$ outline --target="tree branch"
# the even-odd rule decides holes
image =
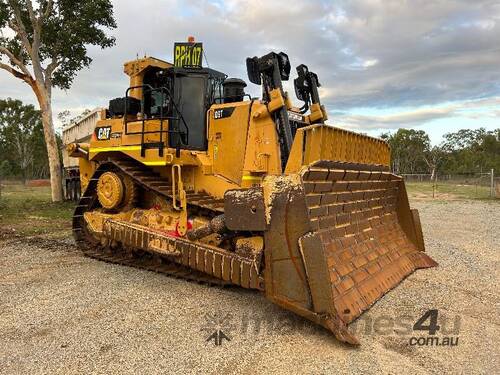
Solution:
[[[24,64],[9,50],[5,47],[0,46],[0,56],[2,53],[4,54],[10,59],[12,63],[16,65],[24,74],[29,75],[30,75],[30,73]]]
[[[45,19],[48,18],[51,12],[52,12],[53,0],[48,0],[48,2],[45,10],[42,16],[43,18],[41,19]]]
[[[19,5],[16,1],[12,0],[8,0],[8,2],[12,8],[15,20],[15,24],[10,22],[9,21],[9,26],[19,35],[28,53],[32,56],[32,46],[28,38],[28,34],[27,33],[23,22],[21,16]]]
[[[38,21],[35,14],[31,0],[26,0],[28,11],[32,24],[35,25]]]
[[[23,80],[30,85],[34,84],[33,83],[33,80],[31,76],[29,75],[27,75],[17,70],[6,64],[0,62],[0,69],[3,69],[9,72],[17,78],[18,78]]]
[[[52,76],[55,69],[59,66],[60,62],[57,58],[54,57],[47,67],[44,70],[45,82],[45,86],[49,91],[52,85]]]
[[[8,0],[9,3],[13,11],[17,26],[18,35],[20,36],[23,43],[31,58],[31,62],[35,79],[45,86],[45,80],[43,76],[43,71],[40,60],[39,51],[40,43],[41,25],[34,12],[31,0],[26,0],[26,2],[30,18],[33,28],[33,41],[30,43],[27,32],[22,20],[19,4],[18,0]]]
[[[51,78],[52,74],[57,67],[59,66],[60,62],[57,58],[54,57],[47,67],[45,69],[45,74],[46,78]]]
[[[423,157],[422,157],[424,161],[430,169],[431,167],[432,169],[433,165],[430,161],[430,159],[428,159],[424,154]]]
[[[41,25],[41,20],[42,16],[40,16],[40,19],[37,18],[35,13],[33,7],[31,0],[26,0],[26,4],[28,9],[29,16],[33,27],[33,42],[32,47],[34,55],[35,53],[38,57],[38,51],[40,43]],[[35,60],[34,56],[32,54],[32,60]]]

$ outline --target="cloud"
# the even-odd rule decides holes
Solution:
[[[366,130],[375,129],[381,129],[392,130],[402,128],[416,127],[441,118],[452,117],[465,117],[474,119],[478,119],[486,117],[499,118],[500,112],[500,97],[486,99],[469,101],[449,104],[444,106],[432,107],[426,107],[413,110],[397,112],[389,115],[368,115],[350,114],[343,112],[335,112],[331,113],[330,120],[346,128]]]
[[[245,59],[249,56],[261,55],[271,50],[288,52],[293,66],[304,63],[320,76],[322,101],[330,111],[356,112],[358,108],[410,108],[407,112],[373,119],[369,123],[418,125],[436,118],[454,115],[456,110],[445,111],[446,103],[482,100],[500,96],[500,3],[487,0],[415,0],[409,1],[387,0],[343,0],[335,1],[313,0],[145,0],[138,2],[113,0],[118,29],[111,32],[118,39],[115,48],[103,50],[91,47],[88,52],[94,61],[91,67],[80,72],[69,92],[54,91],[55,111],[107,105],[109,99],[123,95],[128,81],[122,70],[123,62],[145,54],[171,60],[174,41],[183,41],[191,34],[204,43],[206,55],[211,67],[225,72],[231,76],[246,78]],[[14,96],[33,103],[34,99],[28,87],[16,81],[5,72],[0,72],[0,96]],[[349,119],[363,129],[362,115]],[[260,94],[260,88],[250,84],[248,90],[254,95]],[[285,88],[293,93],[292,80],[285,84]]]

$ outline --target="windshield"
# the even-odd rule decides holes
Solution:
[[[207,100],[208,107],[209,107],[214,104],[219,104],[223,103],[223,83],[224,79],[215,77],[210,77],[208,81]]]

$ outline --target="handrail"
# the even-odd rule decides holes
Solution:
[[[186,145],[189,141],[189,128],[183,116],[181,111],[179,111],[177,104],[173,99],[172,95],[170,91],[167,87],[163,86],[158,88],[154,88],[148,84],[142,84],[144,85],[133,86],[129,87],[126,91],[125,118],[126,131],[126,135],[134,133],[128,133],[127,125],[129,121],[127,117],[128,109],[128,104],[129,92],[134,89],[142,88],[142,89],[146,88],[151,92],[160,91],[162,94],[162,103],[163,101],[163,95],[165,91],[171,99],[172,105],[180,117],[170,116],[163,116],[163,106],[161,106],[160,111],[160,120],[181,120],[183,126],[185,130],[184,134],[178,130],[177,131],[169,130],[164,132],[171,133],[176,133],[185,136],[182,143]],[[141,113],[144,113],[143,100],[141,100]],[[158,133],[158,131],[151,132],[145,132],[145,134],[152,133]],[[146,119],[143,118],[143,123]]]

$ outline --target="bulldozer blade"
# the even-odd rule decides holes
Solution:
[[[374,303],[416,269],[437,266],[436,262],[424,253],[423,237],[417,210],[410,210],[404,182],[400,177],[390,173],[386,167],[375,165],[319,161],[303,169],[301,173],[282,176],[270,176],[265,179],[263,189],[269,228],[265,233],[265,290],[267,298],[277,304],[319,324],[332,331],[339,340],[355,345],[360,343],[347,329],[347,325],[358,317]]]

